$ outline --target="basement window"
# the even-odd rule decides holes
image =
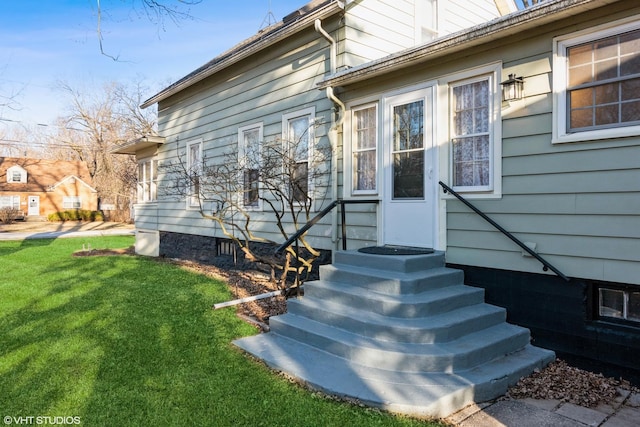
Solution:
[[[616,321],[640,323],[640,289],[613,287],[601,285],[597,287],[597,310],[598,318],[605,320],[612,320]]]

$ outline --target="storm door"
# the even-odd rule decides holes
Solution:
[[[386,98],[385,102],[383,126],[384,156],[384,173],[383,226],[382,233],[383,243],[389,245],[424,247],[433,247],[435,230],[435,194],[433,147],[433,88],[429,87],[422,90]]]

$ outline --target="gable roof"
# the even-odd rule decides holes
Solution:
[[[90,188],[95,192],[92,186],[92,181],[86,164],[80,161],[71,161],[51,160],[24,158],[0,157],[0,192],[45,192],[61,184],[64,180],[74,177]],[[27,171],[27,183],[8,183],[6,177],[8,169],[13,166],[18,166]]]
[[[253,36],[243,41],[192,72],[161,91],[144,102],[140,108],[146,108],[175,94],[214,74],[256,53],[312,25],[316,19],[322,19],[343,10],[345,2],[338,0],[312,0],[304,6],[284,17],[281,21],[263,29]]]
[[[623,0],[548,0],[531,7],[449,35],[437,39],[432,42],[402,51],[346,70],[340,71],[333,75],[329,76],[318,84],[319,88],[345,86],[380,75],[393,72],[421,63],[438,59],[491,41],[514,36],[526,37],[526,31],[607,5],[621,2]]]

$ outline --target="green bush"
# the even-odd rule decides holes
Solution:
[[[66,210],[66,211],[51,213],[53,214],[48,215],[48,220],[53,222],[58,221],[104,221],[103,215],[100,211],[80,210]]]

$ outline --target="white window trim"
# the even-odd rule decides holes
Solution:
[[[0,204],[0,209],[6,208],[10,208],[18,210],[20,209],[20,196],[18,195],[9,195],[7,196],[0,196],[0,201],[8,200],[10,204],[8,205],[4,204]]]
[[[425,27],[422,17],[426,6],[420,0],[416,0],[414,6],[414,44],[418,45],[426,43],[430,41],[422,39],[422,29],[425,28],[433,33],[433,39],[437,38],[441,32],[444,24],[443,16],[445,14],[441,12],[447,9],[444,4],[447,0],[434,0],[433,10],[436,15],[435,20],[436,28]]]
[[[6,178],[7,176],[7,183],[26,183],[27,181],[27,171],[23,168],[19,166],[15,165],[7,169]],[[13,180],[13,175],[16,171],[20,173],[20,180],[18,181]]]
[[[380,141],[380,102],[376,99],[375,101],[371,101],[348,106],[347,109],[348,113],[345,117],[345,128],[347,131],[344,136],[346,143],[344,147],[345,175],[344,183],[345,191],[345,195],[358,196],[374,196],[379,194],[380,182]],[[355,175],[353,157],[355,152],[354,147],[356,142],[355,133],[355,111],[367,109],[373,107],[376,109],[376,133],[375,137],[376,165],[376,181],[374,190],[359,190],[355,189],[354,181]]]
[[[190,172],[193,165],[193,160],[191,157],[191,147],[194,145],[199,145],[199,159],[200,163],[199,167],[201,172],[204,164],[203,153],[203,141],[202,137],[197,139],[188,141],[186,144],[187,170],[188,174]],[[192,192],[191,184],[189,180],[187,182],[187,187],[188,194],[186,200],[187,209],[200,209],[200,203],[193,203],[196,196]],[[203,203],[204,202],[204,198],[202,193],[198,195]]]
[[[619,34],[640,28],[640,15],[631,17],[554,38],[553,43],[553,87],[552,144],[579,142],[635,136],[640,135],[640,125],[615,127],[604,129],[567,133],[567,112],[566,93],[567,81],[566,52],[569,47]]]
[[[440,112],[437,119],[439,123],[437,140],[440,146],[439,152],[440,162],[439,160],[440,179],[447,183],[453,184],[453,178],[451,134],[451,101],[450,94],[451,88],[455,85],[479,80],[488,79],[492,93],[490,117],[491,123],[490,129],[491,159],[490,186],[481,188],[471,187],[452,187],[457,191],[463,193],[466,198],[475,199],[490,198],[488,199],[502,198],[502,130],[501,107],[502,103],[501,92],[499,85],[502,68],[502,62],[496,62],[443,77],[438,82],[438,96],[436,101],[441,107],[436,110]],[[453,198],[448,193],[444,198]]]
[[[309,140],[307,156],[308,168],[309,173],[308,182],[308,194],[312,204],[315,200],[315,183],[314,183],[312,170],[316,165],[313,164],[313,151],[315,144],[315,124],[316,114],[315,107],[309,107],[304,109],[299,110],[289,113],[283,114],[282,119],[282,139],[286,145],[287,153],[290,149],[290,144],[288,132],[289,130],[289,121],[295,119],[306,116],[309,118],[309,126],[308,130]]]
[[[157,167],[158,163],[155,157],[146,157],[138,160],[138,177],[140,168],[144,164],[148,162],[150,164],[151,176],[148,180],[144,180],[143,182],[138,182],[137,189],[136,204],[152,204],[157,203],[157,180],[155,181],[153,180],[154,170],[157,177]],[[144,200],[144,189],[141,189],[141,186],[148,181],[150,187],[150,200]],[[152,193],[155,197],[151,197]],[[141,199],[140,194],[143,194]]]
[[[238,152],[239,160],[245,157],[247,152],[247,148],[244,142],[244,132],[258,129],[258,155],[262,157],[262,145],[264,137],[263,131],[264,127],[263,122],[252,124],[238,128]],[[259,185],[258,189],[259,195],[257,206],[244,206],[244,194],[239,194],[239,202],[246,210],[263,211],[262,189],[262,184],[259,180]],[[244,191],[244,167],[239,178],[241,185],[241,187]],[[258,168],[262,167],[261,161]]]
[[[63,209],[82,209],[82,200],[81,196],[63,196]],[[77,204],[79,206],[74,206]]]

